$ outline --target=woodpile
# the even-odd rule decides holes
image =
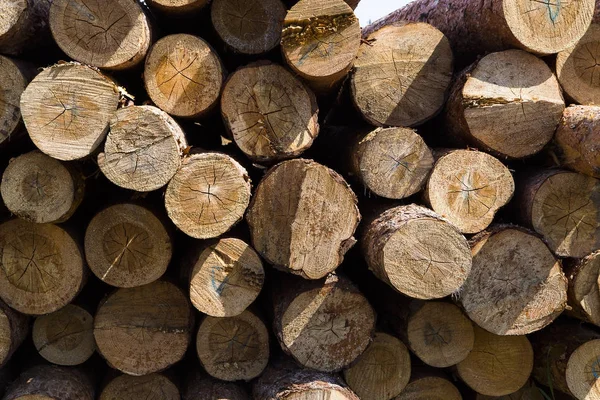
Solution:
[[[0,0],[0,400],[23,400],[360,400],[600,399],[600,0],[418,0],[363,28],[355,13],[358,0]]]

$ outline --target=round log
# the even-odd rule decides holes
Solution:
[[[154,373],[149,375],[139,376],[121,375],[112,380],[102,391],[98,400],[181,400],[179,389],[164,375]]]
[[[204,400],[208,399],[231,400],[252,400],[246,390],[241,384],[232,382],[224,382],[203,374],[199,374],[189,381],[183,395],[183,400]]]
[[[513,393],[503,396],[488,396],[480,394],[476,394],[475,400],[546,400],[540,389],[533,382],[529,382],[519,390]]]
[[[457,229],[429,209],[412,204],[408,206],[400,206],[386,210],[368,225],[364,232],[362,247],[368,266],[378,278],[387,283],[398,291],[413,298],[426,299],[442,298],[458,291],[469,275],[472,261],[469,247],[466,239]]]
[[[84,309],[73,304],[69,304],[59,310],[52,313],[37,317],[33,325],[32,333],[34,345],[41,356],[48,361],[54,364],[66,366],[73,366],[81,364],[88,360],[94,354],[96,346],[93,335],[93,317]]]
[[[457,371],[460,378],[472,389],[479,393],[491,396],[500,396],[512,393],[520,389],[528,380],[533,368],[533,360],[534,354],[530,343],[526,336],[498,336],[475,326],[475,337],[474,348],[467,358],[457,365]]]
[[[360,220],[356,197],[342,177],[331,169],[310,160],[298,159],[280,163],[267,172],[257,187],[246,216],[252,238],[253,246],[268,262],[285,271],[310,279],[320,279],[336,269],[343,259],[344,254],[355,244],[354,233]]]
[[[151,28],[144,12],[138,3],[127,0],[106,0],[94,2],[89,2],[82,0],[53,0],[50,8],[49,23],[52,34],[59,47],[72,59],[95,67],[118,70],[129,68],[135,66],[143,60],[150,46],[151,40]]]
[[[175,34],[163,37],[152,46],[146,59],[144,73],[144,81],[147,92],[152,101],[160,108],[169,114],[180,117],[195,118],[203,116],[217,104],[224,78],[224,72],[218,55],[207,42],[200,38],[189,34]]]
[[[564,110],[563,116],[555,135],[555,141],[562,166],[571,170],[595,177],[600,179],[600,107],[592,106],[570,106]]]
[[[437,114],[443,107],[453,74],[453,53],[447,38],[438,30],[430,25],[422,23],[410,23],[386,26],[369,34],[361,45],[355,63],[351,83],[352,97],[355,105],[366,120],[377,126],[393,126],[412,127],[422,124]]]
[[[435,376],[428,376],[412,380],[405,388],[400,395],[393,399],[395,400],[462,400],[462,396],[456,386],[446,379]]]
[[[193,305],[201,312],[214,317],[231,317],[239,315],[256,299],[262,288],[265,278],[265,274],[261,260],[254,250],[247,244],[241,240],[233,238],[224,238],[212,245],[205,248],[200,254],[193,268],[190,283],[190,298]]]
[[[360,46],[361,34],[359,22],[353,12],[352,8],[342,0],[300,0],[289,10],[284,20],[281,41],[282,52],[286,61],[293,70],[309,82],[314,89],[320,91],[328,91],[350,71]]]
[[[287,11],[281,0],[213,0],[211,7],[211,20],[214,28],[221,39],[235,51],[244,54],[252,55],[265,53],[273,49],[279,44],[284,20]]]
[[[460,301],[470,319],[483,328],[498,335],[525,335],[543,328],[551,323],[565,309],[567,301],[567,281],[562,271],[560,262],[555,258],[544,242],[533,233],[524,229],[510,226],[495,226],[488,231],[484,232],[472,239],[473,266],[471,272],[460,293]]]
[[[93,273],[100,279],[110,285],[120,287],[133,287],[148,284],[160,278],[166,270],[172,255],[172,245],[170,236],[162,222],[149,209],[133,204],[116,204],[105,209],[97,214],[91,221],[86,230],[85,239],[85,253],[88,264]]]
[[[477,233],[487,228],[494,218],[497,211],[511,200],[515,189],[515,184],[509,169],[497,159],[483,152],[464,150],[454,150],[443,154],[434,165],[425,190],[425,197],[435,212],[446,218],[458,228],[462,233]]]
[[[201,9],[207,5],[210,0],[150,0],[149,3],[151,6],[157,9],[166,13],[177,15],[186,13],[195,12]]]
[[[90,67],[73,63],[65,63],[46,68],[35,77],[22,94],[20,103],[22,116],[31,140],[43,152],[54,158],[66,161],[83,158],[94,152],[104,139],[108,130],[109,122],[117,108],[120,96],[118,89],[114,82]]]
[[[360,136],[356,143],[349,148],[352,173],[367,189],[379,196],[392,199],[402,199],[410,196],[418,192],[423,188],[430,173],[434,161],[432,153],[422,138],[413,130],[406,128],[389,128],[385,129],[377,129],[364,136]]]
[[[551,140],[558,125],[565,106],[560,87],[557,80],[545,62],[530,54],[520,50],[508,50],[485,56],[460,75],[451,90],[445,116],[449,132],[474,147],[491,152],[500,157],[517,159],[527,157],[537,153]]]
[[[15,351],[19,348],[27,336],[29,331],[29,322],[27,317],[12,309],[0,299],[0,368],[4,367],[10,359]]]
[[[110,129],[104,147],[104,152],[98,155],[98,165],[105,176],[114,184],[121,187],[141,192],[153,191],[164,186],[169,182],[181,165],[181,161],[185,150],[188,146],[184,132],[170,116],[158,108],[150,106],[131,106],[118,110],[110,122]]]
[[[183,358],[190,342],[193,318],[189,301],[180,289],[168,282],[157,281],[150,284],[134,288],[119,289],[111,295],[100,306],[94,320],[94,335],[99,353],[106,359],[110,366],[130,375],[139,376],[164,370]]]
[[[410,314],[407,320],[406,334],[408,346],[418,358],[426,364],[438,368],[443,368],[453,366],[464,360],[472,350],[474,345],[474,332],[472,323],[461,311],[458,307],[451,303],[430,301],[423,303],[418,309]]]
[[[58,226],[50,224],[35,224],[22,220],[14,219],[0,224],[0,252],[1,256],[0,283],[0,297],[12,308],[25,314],[40,315],[56,311],[72,301],[84,284],[86,276],[82,253],[76,241],[64,230]]]
[[[318,118],[318,108],[315,96],[302,82],[284,68],[278,65],[264,62],[258,62],[238,69],[228,80],[223,91],[221,102],[221,112],[226,125],[238,147],[249,157],[258,162],[266,162],[298,156],[311,146],[319,131]]]
[[[559,81],[566,95],[579,104],[586,105],[600,105],[600,66],[596,61],[600,56],[600,24],[596,23],[592,23],[584,36],[578,41],[576,45],[558,53],[556,59],[556,73]]]
[[[0,56],[0,85],[3,89],[0,92],[0,144],[8,143],[22,133],[20,105],[20,97],[28,84],[32,75],[31,70],[31,66],[4,56]],[[5,7],[7,3],[3,2],[0,6],[0,16],[2,13],[2,7]],[[7,4],[19,4],[14,1]],[[0,27],[0,33],[2,28]]]
[[[2,400],[95,400],[94,389],[88,378],[81,372],[75,369],[46,365],[39,365],[23,372],[19,377],[9,388]]]
[[[570,314],[587,322],[600,326],[600,251],[596,251],[582,259],[565,266],[565,272],[569,282],[568,291],[568,303],[571,308]]]
[[[0,14],[2,17],[0,20],[0,54],[17,55],[30,48],[42,38],[48,34],[48,19],[49,9],[53,1],[25,0],[0,1]]]
[[[32,151],[12,159],[2,175],[0,190],[4,203],[11,212],[20,218],[37,223],[54,223],[63,222],[71,217],[83,199],[85,186],[83,176],[76,168],[62,163],[38,151]]]
[[[385,333],[376,332],[373,340],[364,352],[350,368],[344,370],[344,378],[350,388],[363,400],[389,400],[400,394],[409,382],[411,371],[410,355],[405,345],[398,339]]]
[[[520,207],[523,221],[544,237],[550,248],[560,257],[584,257],[600,247],[600,181],[582,174],[561,170],[544,170],[524,176],[518,183],[519,195],[516,202]]]
[[[197,354],[200,362],[208,374],[218,379],[226,381],[249,380],[253,379],[260,375],[266,367],[269,360],[269,333],[263,322],[251,311],[247,310],[235,317],[220,318],[208,316],[204,318],[199,328],[196,341]]]
[[[165,195],[165,205],[170,218],[176,226],[189,236],[200,239],[215,238],[225,233],[242,219],[250,201],[251,193],[251,184],[246,170],[234,159],[224,154],[210,152],[190,156],[183,161],[182,165],[168,185]]]
[[[337,371],[347,367],[368,347],[374,329],[375,313],[367,300],[349,280],[331,274],[323,281],[314,281],[293,279],[282,281],[280,287],[275,289],[273,300],[275,333],[283,350],[303,366],[325,372]]]
[[[527,0],[506,0],[483,3],[477,0],[418,0],[378,21],[372,29],[397,21],[403,20],[428,22],[442,31],[449,39],[458,57],[474,57],[481,54],[515,47],[534,53],[547,55],[556,53],[575,45],[586,32],[594,13],[595,0],[588,0],[577,2],[555,2],[549,1],[535,2]]]

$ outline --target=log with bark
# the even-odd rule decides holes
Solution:
[[[121,375],[115,378],[106,385],[100,394],[99,400],[149,400],[153,399],[168,400],[180,400],[181,398],[179,390],[175,384],[168,378],[161,374],[154,373],[142,376]]]
[[[240,383],[219,381],[203,373],[196,372],[188,382],[183,393],[183,400],[204,400],[208,399],[231,400],[251,400],[250,396],[244,387]]]
[[[582,259],[576,260],[565,260],[565,273],[569,281],[568,292],[568,303],[570,307],[569,314],[590,323],[600,326],[600,251],[596,251]]]
[[[27,336],[29,331],[29,322],[27,317],[16,311],[10,308],[7,304],[0,300],[0,368],[4,367],[14,353],[21,345]]]
[[[0,86],[2,89],[0,92],[0,144],[6,145],[20,136],[24,133],[22,128],[20,106],[20,97],[31,79],[35,75],[33,69],[33,65],[14,59],[0,55]]]
[[[585,174],[596,178],[600,178],[600,107],[592,106],[571,106],[565,109],[562,119],[556,132],[554,141],[560,160],[562,166],[571,170]]]
[[[23,372],[19,377],[8,389],[2,400],[44,400],[49,399],[72,400],[93,400],[95,399],[93,386],[89,379],[79,370],[62,367],[46,365],[39,365]]]
[[[49,35],[48,22],[49,10],[53,0],[10,0],[0,2],[0,15],[2,15],[2,19],[0,19],[0,53],[12,55],[17,55],[27,50],[31,50],[35,45],[40,43],[44,37]]]

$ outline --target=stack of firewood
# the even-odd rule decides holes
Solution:
[[[593,0],[418,0],[363,29],[354,13],[357,0],[135,0],[0,0],[0,274],[0,398],[7,400],[175,399],[196,400],[354,400],[559,399],[600,400],[600,106],[600,25]]]

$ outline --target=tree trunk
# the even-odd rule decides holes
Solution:
[[[148,192],[161,188],[169,182],[181,165],[183,154],[188,146],[184,132],[170,116],[156,107],[148,106],[130,106],[117,111],[110,123],[110,130],[104,146],[104,152],[98,155],[98,164],[101,170],[108,179],[116,185],[124,188],[141,192]]]
[[[555,141],[561,160],[561,165],[568,169],[598,178],[600,178],[600,107],[592,106],[571,106],[565,109],[562,119],[555,136]]]
[[[20,218],[36,223],[58,223],[63,222],[70,218],[83,200],[85,185],[83,177],[79,169],[75,166],[62,163],[38,151],[32,151],[12,159],[3,174],[0,189],[4,203],[11,212]]]
[[[476,0],[418,0],[376,22],[374,28],[395,21],[405,20],[427,22],[441,30],[449,39],[458,57],[472,59],[478,55],[515,47],[534,53],[547,55],[556,53],[572,46],[584,35],[591,21],[594,12],[595,0],[588,0],[564,4],[543,2],[539,3],[505,0],[501,1],[491,0],[482,1]]]
[[[490,396],[503,396],[519,390],[528,380],[532,371],[534,354],[530,343],[526,336],[497,336],[475,325],[475,337],[474,348],[467,358],[457,365],[457,372],[460,378],[470,387],[478,393]]]
[[[26,63],[6,57],[0,55],[0,83],[2,90],[0,93],[0,145],[4,145],[8,144],[19,136],[24,132],[21,122],[20,101],[21,95],[31,79],[34,75],[34,66]]]
[[[262,262],[256,252],[247,244],[241,240],[233,238],[224,238],[211,245],[204,248],[195,261],[190,280],[190,296],[192,304],[201,312],[214,317],[232,317],[240,315],[258,296],[263,286],[265,275]]]
[[[345,254],[356,242],[353,235],[360,220],[356,196],[338,173],[311,160],[297,159],[280,163],[267,172],[257,187],[246,216],[254,247],[268,262],[285,271],[310,279],[320,279],[336,269],[341,263]]]
[[[29,321],[27,317],[11,309],[7,304],[0,300],[0,368],[4,367],[11,357],[23,342],[27,336],[29,331]]]
[[[562,271],[560,262],[555,258],[546,245],[537,235],[525,229],[504,225],[498,225],[472,239],[473,268],[460,293],[460,301],[470,319],[483,328],[498,335],[521,335],[528,334],[543,328],[552,322],[566,308],[567,296],[567,281]]]
[[[41,356],[48,361],[54,364],[66,366],[73,366],[81,364],[88,360],[95,351],[96,347],[93,335],[93,318],[87,310],[75,305],[69,304],[59,310],[52,313],[37,317],[33,325],[32,333],[34,345]]]
[[[538,387],[531,381],[514,393],[503,396],[488,396],[480,394],[476,394],[475,400],[545,400],[544,396]],[[560,398],[555,398],[557,400]]]
[[[393,400],[462,400],[461,394],[454,384],[444,378],[436,376],[425,375],[411,378],[411,380],[399,396],[398,396]]]
[[[281,0],[213,0],[211,7],[211,20],[214,28],[221,39],[232,49],[236,52],[247,55],[254,55],[266,53],[279,45],[283,23],[287,11]]]
[[[483,152],[464,150],[453,150],[443,153],[437,160],[430,175],[425,192],[425,197],[433,210],[446,218],[463,233],[477,233],[488,227],[493,220],[497,211],[511,200],[515,187],[514,181],[509,169],[497,159]]]
[[[149,4],[153,7],[166,13],[171,14],[176,16],[199,11],[207,5],[211,0],[149,0]]]
[[[400,394],[408,383],[411,373],[411,364],[410,355],[405,345],[398,338],[382,332],[376,332],[373,340],[364,352],[353,365],[344,371],[344,378],[350,388],[363,400],[389,400]]]
[[[259,62],[242,67],[230,76],[224,88],[221,103],[221,112],[225,123],[238,147],[249,157],[258,162],[266,162],[298,156],[311,146],[319,131],[318,118],[318,106],[314,94],[298,79],[284,68],[278,65],[265,62]]]
[[[183,400],[204,400],[208,399],[231,400],[252,400],[246,390],[241,384],[232,382],[223,382],[204,374],[198,373],[189,381],[184,392]]]
[[[119,91],[114,82],[94,69],[77,63],[67,63],[56,65],[45,69],[37,75],[27,87],[21,97],[21,112],[30,138],[41,151],[54,158],[66,161],[83,158],[94,152],[104,139],[107,133],[110,121],[119,103]]]
[[[303,366],[325,372],[338,371],[350,365],[366,348],[370,342],[374,330],[375,314],[367,300],[348,279],[331,274],[323,281],[311,281],[282,276],[273,292],[274,322],[275,333],[283,350]]]
[[[70,234],[58,226],[50,224],[35,224],[17,219],[13,219],[0,225],[0,253],[2,257],[2,266],[0,274],[0,297],[12,308],[25,314],[38,315],[50,313],[63,307],[73,300],[85,283],[86,273],[82,253],[77,243]]]
[[[361,32],[359,22],[353,12],[352,8],[342,0],[299,0],[288,12],[284,20],[281,42],[282,51],[285,59],[294,72],[298,73],[302,78],[306,79],[315,90],[321,92],[330,91],[351,69],[360,46],[361,38]]]
[[[407,128],[389,128],[385,129],[377,129],[364,136],[360,134],[354,144],[348,148],[349,157],[353,176],[357,178],[364,186],[376,195],[392,199],[403,199],[421,191],[430,173],[434,161],[432,153],[423,140],[415,131]]]
[[[151,283],[160,278],[166,270],[172,255],[172,242],[166,227],[156,215],[148,209],[134,204],[123,203],[110,206],[97,214],[91,221],[87,228],[85,238],[85,251],[88,264],[93,273],[100,279],[110,285],[118,287],[135,287]]]
[[[110,366],[127,374],[138,376],[161,371],[181,360],[185,354],[190,342],[193,323],[193,315],[187,298],[180,289],[168,282],[157,281],[150,284],[134,288],[119,289],[108,297],[99,307],[94,323],[94,335],[99,352],[106,360]]]
[[[100,395],[99,400],[181,400],[180,393],[177,387],[164,375],[154,373],[143,376],[139,376],[121,375],[111,381],[103,390]]]
[[[376,126],[392,126],[411,127],[420,125],[435,116],[443,107],[453,75],[453,54],[447,38],[437,29],[427,24],[419,23],[409,23],[384,26],[366,36],[359,50],[351,83],[352,95],[354,103],[365,119]]]
[[[224,70],[218,55],[207,42],[200,38],[189,34],[176,34],[163,37],[152,46],[146,59],[144,73],[145,86],[150,99],[160,108],[173,116],[191,118],[197,118],[204,115],[217,105],[224,78]]]
[[[49,399],[72,400],[94,400],[94,389],[91,383],[84,374],[77,370],[54,366],[42,365],[30,369],[22,373],[18,379],[11,386],[2,400],[26,400]]]
[[[389,209],[381,214],[367,226],[362,240],[363,252],[370,269],[377,277],[407,296],[422,299],[432,299],[445,297],[458,291],[465,281],[471,269],[471,256],[468,244],[464,236],[453,226],[430,210],[413,204],[408,206],[401,206]]]
[[[521,217],[524,223],[543,236],[551,249],[560,257],[572,257],[579,258],[584,257],[600,247],[600,181],[582,174],[561,170],[551,169],[525,174],[522,178],[517,180],[518,195],[516,201],[520,208]]]
[[[71,58],[82,63],[101,68],[120,70],[130,68],[140,63],[145,57],[151,42],[151,28],[148,20],[141,7],[136,1],[124,0],[104,0],[100,2],[89,3],[83,0],[53,0],[50,10],[49,21],[51,32],[58,46]]]
[[[242,219],[250,201],[251,193],[251,186],[247,171],[234,159],[224,154],[213,152],[207,152],[193,155],[185,159],[182,165],[168,185],[165,195],[165,205],[169,216],[175,225],[189,236],[199,239],[206,239],[218,237],[228,231]]]
[[[247,310],[237,316],[222,318],[208,316],[204,318],[199,328],[196,341],[197,354],[203,367],[211,376],[224,381],[234,381],[243,380],[248,381],[257,377],[262,373],[269,361],[269,333],[263,322],[252,312]]]
[[[291,400],[316,399],[349,400],[359,400],[359,397],[350,390],[340,377],[331,374],[301,368],[288,360],[273,363],[265,372],[253,385],[253,398],[256,400],[278,400],[282,399]]]
[[[590,323],[600,326],[600,251],[597,251],[582,259],[564,262],[566,275],[569,281],[568,292],[568,303],[571,308],[569,314]]]
[[[35,42],[40,42],[45,36],[49,36],[48,27],[48,18],[49,10],[53,0],[21,0],[19,1],[4,1],[0,6],[0,15],[4,15],[0,23],[0,53],[11,55],[18,55],[29,48],[33,47]]]
[[[474,147],[491,152],[500,157],[517,159],[530,156],[540,151],[552,138],[560,120],[565,106],[560,87],[550,68],[539,58],[520,50],[509,50],[485,56],[460,75],[451,90],[445,117],[449,132]]]

